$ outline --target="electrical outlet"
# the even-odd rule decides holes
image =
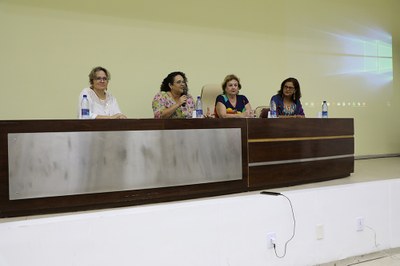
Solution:
[[[356,220],[356,230],[359,231],[363,231],[365,226],[365,222],[364,217],[357,217]]]
[[[324,226],[323,224],[320,224],[316,225],[316,239],[318,240],[322,240],[324,237]]]
[[[274,246],[276,243],[276,234],[275,232],[271,232],[267,234],[267,245],[269,249],[275,248],[274,247]]]

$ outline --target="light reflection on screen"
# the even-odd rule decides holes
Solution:
[[[368,31],[364,29],[356,34],[321,31],[316,31],[314,37],[318,37],[324,44],[314,56],[310,55],[310,59],[313,59],[318,62],[318,67],[315,72],[323,75],[326,78],[321,78],[313,84],[316,88],[323,87],[320,89],[314,90],[312,95],[307,95],[304,93],[303,105],[311,114],[312,118],[321,107],[322,100],[326,100],[328,105],[337,117],[346,117],[355,115],[352,110],[356,112],[363,110],[367,111],[368,107],[372,110],[382,107],[391,107],[391,100],[393,92],[393,70],[392,37],[383,31],[369,29]],[[329,89],[325,89],[324,84],[328,84]],[[309,51],[315,48],[311,44]],[[309,92],[306,88],[304,91]]]

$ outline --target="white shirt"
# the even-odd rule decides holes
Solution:
[[[111,116],[120,113],[122,113],[118,105],[116,98],[112,96],[109,92],[106,91],[106,99],[104,100],[99,99],[95,92],[92,89],[88,88],[84,88],[81,92],[79,97],[78,108],[78,118],[81,119],[81,102],[83,98],[83,95],[87,95],[88,101],[89,99],[90,111],[90,119],[94,119],[99,115]]]

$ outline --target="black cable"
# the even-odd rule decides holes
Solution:
[[[286,198],[289,202],[291,209],[293,221],[293,231],[292,235],[289,240],[286,241],[284,247],[284,252],[282,256],[280,256],[277,254],[276,245],[274,242],[273,246],[276,257],[280,258],[284,258],[286,256],[287,248],[288,243],[294,238],[296,231],[296,222],[295,215],[292,203],[290,199],[286,196],[280,193],[276,192],[274,192],[262,191],[260,194],[276,196],[282,196]]]

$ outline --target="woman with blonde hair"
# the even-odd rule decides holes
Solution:
[[[215,106],[215,116],[219,118],[241,118],[252,117],[251,106],[246,96],[238,94],[241,87],[240,79],[235,75],[231,74],[226,76],[222,84],[222,88],[223,94],[217,96]]]

